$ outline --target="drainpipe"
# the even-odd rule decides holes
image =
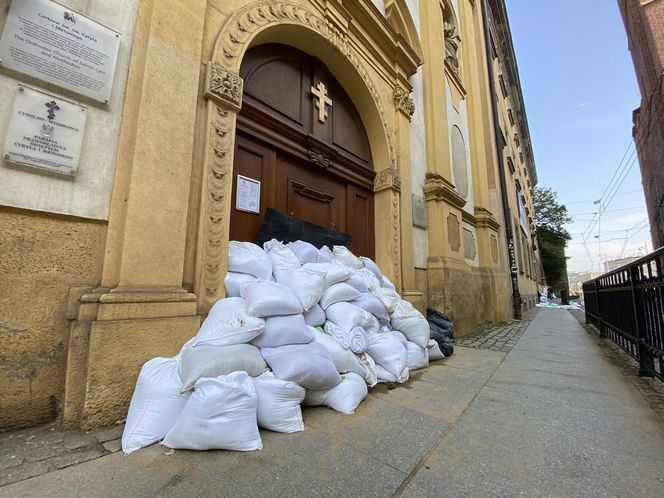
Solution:
[[[507,184],[505,174],[505,166],[503,158],[503,141],[500,135],[500,128],[497,95],[493,67],[492,50],[488,14],[489,10],[487,0],[481,0],[485,45],[489,84],[490,88],[495,140],[497,153],[502,205],[509,262],[511,279],[513,308],[513,315],[515,319],[522,319],[522,310],[518,279],[518,269],[514,246],[514,235],[507,193]]]

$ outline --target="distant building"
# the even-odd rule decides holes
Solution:
[[[633,133],[641,169],[643,187],[649,216],[653,246],[657,248],[664,244],[664,95],[663,91],[664,65],[664,0],[618,0],[619,5],[624,22],[641,95],[641,106],[633,112]]]
[[[628,257],[611,260],[604,262],[604,271],[609,272],[621,267],[629,264],[637,260],[642,256],[632,256]]]

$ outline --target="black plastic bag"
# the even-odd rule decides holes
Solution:
[[[452,340],[454,337],[454,324],[447,315],[432,308],[427,308],[427,319],[430,324],[435,324],[438,328],[447,332],[445,335],[450,337]]]

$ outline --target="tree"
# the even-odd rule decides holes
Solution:
[[[572,237],[563,226],[573,220],[568,216],[566,206],[559,203],[557,199],[557,194],[550,187],[536,187],[534,194],[534,203],[537,234],[543,270],[548,284],[552,289],[567,289],[567,271],[565,249],[567,242]]]

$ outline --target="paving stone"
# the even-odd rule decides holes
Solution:
[[[45,461],[49,463],[55,468],[60,469],[81,463],[98,458],[106,454],[106,453],[101,446],[98,448],[92,448],[73,451]]]
[[[124,428],[124,424],[115,425],[106,427],[91,432],[92,435],[101,443],[121,438]]]
[[[44,474],[53,469],[46,461],[41,461],[39,462],[27,463],[15,468],[10,469],[0,472],[0,487],[4,486]]]
[[[16,467],[22,464],[25,461],[22,457],[15,453],[5,453],[0,455],[0,472],[9,469]]]
[[[98,443],[97,437],[96,439],[94,435],[88,433],[76,431],[69,431],[65,433],[63,445],[67,450],[73,450],[93,445]]]
[[[107,451],[111,453],[114,453],[120,450],[121,450],[121,439],[114,439],[116,440],[107,441],[103,443],[103,448]]]

